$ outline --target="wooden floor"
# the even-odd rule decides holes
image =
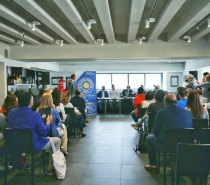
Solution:
[[[133,149],[137,143],[139,138],[139,132],[129,126],[133,123],[130,115],[100,115],[98,116],[89,116],[89,121],[88,125],[84,130],[87,136],[84,138],[71,139],[68,150],[69,154],[66,158],[67,162],[67,172],[65,180],[59,180],[54,176],[42,175],[41,169],[36,169],[35,182],[36,185],[140,185],[163,185],[163,175],[162,168],[159,174],[148,173],[144,168],[144,164],[148,164],[148,158],[146,153],[135,153]],[[20,176],[16,176],[14,171],[10,172],[8,181],[8,185],[30,185],[30,173],[25,170],[24,174]],[[188,178],[182,180],[182,185],[186,185],[190,184]],[[171,184],[171,180],[168,171],[167,180],[167,184]],[[0,184],[3,184],[2,177],[0,179]]]

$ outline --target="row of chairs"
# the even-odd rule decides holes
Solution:
[[[163,150],[158,151],[158,170],[160,166],[160,152],[163,152],[163,167],[164,181],[164,185],[166,185],[166,165],[167,157],[169,157],[169,160],[168,160],[172,170],[172,172],[176,172],[176,181],[177,185],[179,184],[179,177],[182,176],[189,176],[203,178],[207,179],[208,173],[209,167],[210,169],[210,153],[202,154],[202,149],[198,155],[202,155],[203,157],[202,158],[198,158],[197,154],[192,151],[194,149],[195,151],[199,151],[199,148],[205,148],[204,145],[208,148],[210,147],[210,129],[196,129],[190,128],[188,129],[166,129]],[[204,166],[206,165],[208,166],[208,170],[207,171],[207,167],[203,168],[204,167],[195,166],[198,162]],[[173,161],[174,154],[176,157],[176,164],[178,165],[172,165],[174,160]],[[185,144],[188,144],[185,146],[193,149],[189,150],[188,150],[184,148]],[[172,173],[172,185],[173,183],[174,178],[174,173]],[[183,144],[179,146],[178,151],[177,148],[178,143]],[[174,170],[174,166],[176,166],[176,170]],[[203,149],[205,150],[209,150],[209,149]],[[182,160],[184,161],[179,161]]]

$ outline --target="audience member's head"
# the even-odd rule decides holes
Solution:
[[[41,98],[40,107],[39,105],[38,110],[42,108],[52,107],[53,109],[55,107],[53,103],[53,101],[52,94],[49,92],[47,92],[43,94]]]
[[[102,86],[102,90],[104,91],[105,90],[105,86]]]
[[[131,88],[128,84],[127,89],[128,90],[132,89]]]
[[[164,98],[164,102],[165,106],[170,106],[178,104],[177,103],[177,99],[175,94],[167,93],[169,94],[166,94]]]
[[[186,103],[187,108],[191,110],[189,111],[191,111],[194,118],[197,119],[201,119],[203,112],[203,107],[200,100],[200,97],[197,91],[190,91],[188,97],[188,99]]]
[[[189,74],[187,78],[187,81],[190,82],[194,80],[194,76],[191,74]]]
[[[64,92],[66,93],[63,93],[62,99],[62,103],[65,105],[66,105],[70,102],[71,96],[69,92]]]
[[[55,87],[52,93],[53,102],[56,107],[59,106],[60,106],[60,104],[62,100],[62,91],[60,89],[56,88]]]
[[[207,75],[205,79],[205,82],[210,82],[210,75]]]
[[[17,107],[18,105],[18,101],[16,96],[11,94],[12,95],[7,95],[3,103],[2,108],[4,115],[8,115],[9,111],[13,108]]]
[[[152,100],[154,97],[154,91],[149,90],[149,91],[146,92],[145,96],[145,100]]]
[[[180,98],[184,98],[187,97],[188,93],[187,89],[183,87],[179,87],[178,90],[178,96],[179,94]]]
[[[76,88],[75,95],[78,96],[79,96],[81,92],[77,89]]]
[[[155,98],[156,102],[163,102],[164,98],[164,97],[167,93],[167,92],[161,89],[159,89],[155,92],[154,96],[154,100]]]
[[[31,106],[29,107],[33,106],[33,97],[30,92],[21,92],[18,97],[18,104],[20,107],[27,106]]]
[[[203,76],[202,82],[206,82],[206,76],[209,75],[209,72],[205,72],[204,71]]]
[[[144,94],[144,89],[141,87],[139,87],[137,91],[138,94]]]

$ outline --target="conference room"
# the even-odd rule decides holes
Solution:
[[[2,0],[0,4],[0,97],[0,107],[4,107],[5,98],[10,94],[16,94],[31,91],[34,101],[40,101],[41,93],[49,92],[61,85],[65,91],[69,92],[70,81],[74,82],[75,88],[79,88],[85,102],[84,129],[85,138],[75,132],[68,132],[68,153],[65,157],[67,170],[65,179],[61,181],[54,176],[44,175],[39,165],[36,166],[34,184],[39,185],[49,183],[54,185],[59,184],[90,184],[95,185],[112,184],[135,185],[140,183],[145,184],[169,184],[171,180],[170,165],[164,166],[164,152],[160,151],[160,162],[157,173],[153,173],[145,167],[149,162],[148,151],[138,150],[139,138],[145,134],[143,129],[133,129],[131,125],[139,123],[145,114],[136,121],[132,119],[131,112],[135,110],[134,100],[141,86],[145,93],[149,91],[163,90],[169,94],[176,95],[179,87],[187,88],[186,81],[191,73],[201,102],[208,111],[210,98],[204,96],[204,89],[202,85],[210,82],[202,80],[205,72],[210,73],[210,2],[206,0],[180,0],[176,1],[170,0],[68,0],[64,1],[54,0],[50,1],[32,0]],[[7,184],[30,184],[30,170],[24,169],[23,175],[16,176],[17,169],[12,169],[7,172]],[[0,184],[4,182],[4,152],[2,155],[0,147]],[[194,180],[190,177],[182,177],[180,185],[188,185]],[[129,85],[132,94],[122,95]],[[69,102],[70,104],[75,94],[70,93]],[[76,78],[71,80],[71,74],[75,74]],[[99,96],[101,90],[107,91],[107,96],[104,92]],[[197,145],[210,144],[206,141]],[[111,94],[114,89],[116,96]],[[146,135],[144,144],[146,146]],[[0,129],[0,134],[4,131]],[[78,104],[74,107],[79,108]]]

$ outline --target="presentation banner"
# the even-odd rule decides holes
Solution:
[[[85,71],[85,72],[78,74],[77,72],[76,76],[77,74],[76,86],[80,88],[82,93],[85,97],[86,101],[86,105],[88,109],[88,114],[96,114],[97,112],[97,105],[96,88],[96,72],[94,71]]]

